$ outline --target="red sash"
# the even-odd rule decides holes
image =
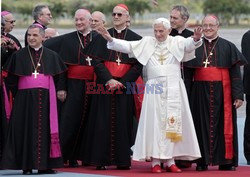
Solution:
[[[119,65],[115,62],[113,62],[105,61],[104,64],[111,74],[113,76],[119,78],[123,77],[131,68],[131,65],[129,64],[121,64]],[[136,117],[139,120],[142,104],[144,94],[139,94],[138,93],[134,94],[135,109]],[[140,86],[144,84],[144,82],[141,76],[135,81],[135,82],[138,88],[139,84]]]
[[[233,157],[233,135],[232,106],[231,87],[231,83],[228,69],[222,69],[214,67],[209,67],[207,68],[200,68],[195,70],[194,79],[196,81],[222,81],[223,88],[224,104],[224,127],[225,147],[225,158],[228,159],[232,159]]]
[[[131,66],[130,64],[121,64],[119,65],[115,62],[113,62],[105,61],[104,64],[111,74],[112,76],[120,78],[122,77],[130,70]]]
[[[69,64],[68,69],[67,77],[73,79],[89,80],[93,80],[94,78],[94,67],[92,66],[76,65],[70,65]]]

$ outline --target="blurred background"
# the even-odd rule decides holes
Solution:
[[[107,16],[108,27],[110,25],[111,19],[111,13],[114,6],[119,3],[125,3],[129,7],[131,18],[131,25],[136,26],[151,26],[153,20],[159,17],[165,17],[169,18],[169,13],[172,7],[179,4],[186,6],[190,13],[190,18],[188,22],[188,26],[195,26],[200,23],[205,14],[212,13],[218,16],[220,19],[222,26],[227,27],[250,27],[250,0],[180,0],[31,0],[1,0],[2,10],[12,11],[17,21],[16,24],[16,28],[21,28],[26,27],[33,22],[31,14],[32,10],[36,5],[41,4],[49,5],[54,20],[50,27],[64,27],[62,28],[72,27],[74,23],[73,16],[76,9],[81,8],[85,8],[91,11],[100,10]]]

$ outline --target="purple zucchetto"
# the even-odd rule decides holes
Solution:
[[[9,14],[12,14],[8,11],[2,11],[1,14],[1,16],[5,16]]]

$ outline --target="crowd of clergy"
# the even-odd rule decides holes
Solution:
[[[250,165],[250,80],[249,82],[250,66],[248,62],[250,58],[250,29],[242,38],[242,54],[234,44],[219,35],[220,21],[218,17],[212,14],[207,14],[199,25],[192,30],[186,29],[189,13],[185,6],[177,5],[172,8],[169,18],[163,17],[155,19],[152,25],[153,36],[142,36],[131,30],[129,8],[126,4],[117,4],[111,13],[113,27],[107,29],[105,15],[99,11],[90,12],[87,8],[80,8],[75,11],[74,17],[75,31],[59,35],[56,29],[48,27],[52,19],[52,13],[47,5],[37,5],[32,12],[34,23],[29,26],[24,36],[25,46],[22,46],[17,38],[11,34],[16,22],[13,14],[8,11],[1,11],[1,81],[0,156],[0,169],[22,170],[24,175],[30,175],[36,171],[40,174],[54,174],[58,172],[54,169],[66,166],[74,168],[92,167],[98,170],[108,170],[110,166],[114,166],[119,170],[133,169],[132,160],[152,163],[150,173],[161,173],[165,172],[178,173],[196,163],[196,171],[207,171],[209,166],[218,166],[218,170],[235,171],[238,165],[237,109],[242,106],[245,92],[246,96],[246,118],[244,132],[244,154],[248,165]],[[241,66],[245,66],[242,80]]]

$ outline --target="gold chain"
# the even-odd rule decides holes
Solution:
[[[32,55],[31,54],[30,50],[30,46],[28,46],[28,50],[31,61],[34,68],[34,71],[37,71],[38,68],[43,54],[43,46],[42,49],[39,60],[38,61],[36,66],[35,66]]]
[[[210,52],[209,55],[207,55],[207,51],[205,41],[204,44],[205,55],[206,59],[204,60],[208,60],[209,58],[209,56],[213,55],[212,51],[213,51],[219,39],[219,36],[215,43]]]
[[[120,60],[121,52],[116,52],[118,60],[119,58]],[[127,33],[127,27],[123,38],[125,40]],[[115,32],[115,28],[113,28],[113,37],[115,37],[114,30]]]
[[[82,48],[83,50],[84,48],[84,46],[81,40],[79,33],[79,31],[77,31],[77,35],[81,46]],[[92,40],[92,34],[90,30],[90,43]],[[87,36],[87,35],[86,34],[86,36]]]

